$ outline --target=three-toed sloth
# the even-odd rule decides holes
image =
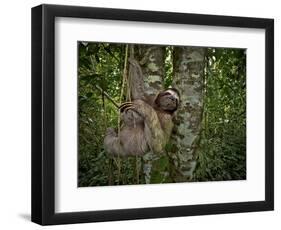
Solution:
[[[143,80],[140,67],[136,60],[131,59],[130,62],[129,76],[134,83],[139,85],[132,90],[133,101],[124,103],[120,106],[122,125],[118,136],[116,132],[113,128],[108,128],[105,136],[104,143],[105,148],[108,154],[121,156],[138,155],[142,155],[150,151],[157,153],[163,152],[165,146],[169,140],[172,132],[173,126],[172,118],[179,105],[179,94],[176,89],[172,88],[163,91],[154,96],[145,96],[143,88]]]

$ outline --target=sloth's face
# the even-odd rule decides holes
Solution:
[[[160,107],[162,109],[166,111],[172,111],[172,112],[176,110],[179,104],[179,96],[176,91],[169,89],[159,94],[158,99],[158,104]]]

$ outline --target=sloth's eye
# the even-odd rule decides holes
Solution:
[[[165,96],[172,95],[168,92],[165,92],[164,91],[163,96]]]

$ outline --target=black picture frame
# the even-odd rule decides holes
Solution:
[[[32,207],[31,211],[33,222],[43,225],[64,224],[90,222],[169,217],[245,212],[274,210],[274,204],[274,20],[270,19],[192,14],[164,12],[142,11],[132,10],[54,5],[42,5],[32,8]],[[55,58],[54,35],[55,17],[62,17],[119,20],[145,22],[184,24],[218,26],[265,29],[265,91],[266,95],[265,102],[265,116],[266,120],[265,135],[265,201],[192,205],[166,207],[144,208],[98,211],[55,213],[55,85],[54,62]]]

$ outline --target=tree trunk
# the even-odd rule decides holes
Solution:
[[[196,155],[195,157],[196,150],[199,140],[203,108],[203,84],[205,48],[187,47],[174,47],[174,70],[173,87],[179,90],[181,97],[181,101],[180,106],[176,113],[174,121],[175,126],[174,127],[171,139],[171,147],[169,151],[169,155],[171,159],[172,165],[170,169],[172,180],[175,182],[187,181],[192,179],[193,172],[196,166]]]
[[[139,60],[142,70],[144,78],[144,87],[145,95],[151,95],[155,96],[159,91],[163,90],[164,86],[163,82],[164,76],[164,57],[165,51],[164,47],[159,46],[143,45],[135,46],[134,53],[135,57]],[[145,179],[145,183],[149,184],[152,183],[153,171],[157,171],[156,169],[154,170],[153,169],[155,165],[160,158],[159,155],[154,154],[150,151],[144,155],[142,159],[143,161],[143,171]]]
[[[148,95],[155,95],[161,90],[163,90],[164,68],[164,51],[165,53],[164,47],[160,46],[140,45],[139,45],[135,47],[135,56],[139,61],[142,68],[143,73],[144,77],[144,82],[145,94]]]

